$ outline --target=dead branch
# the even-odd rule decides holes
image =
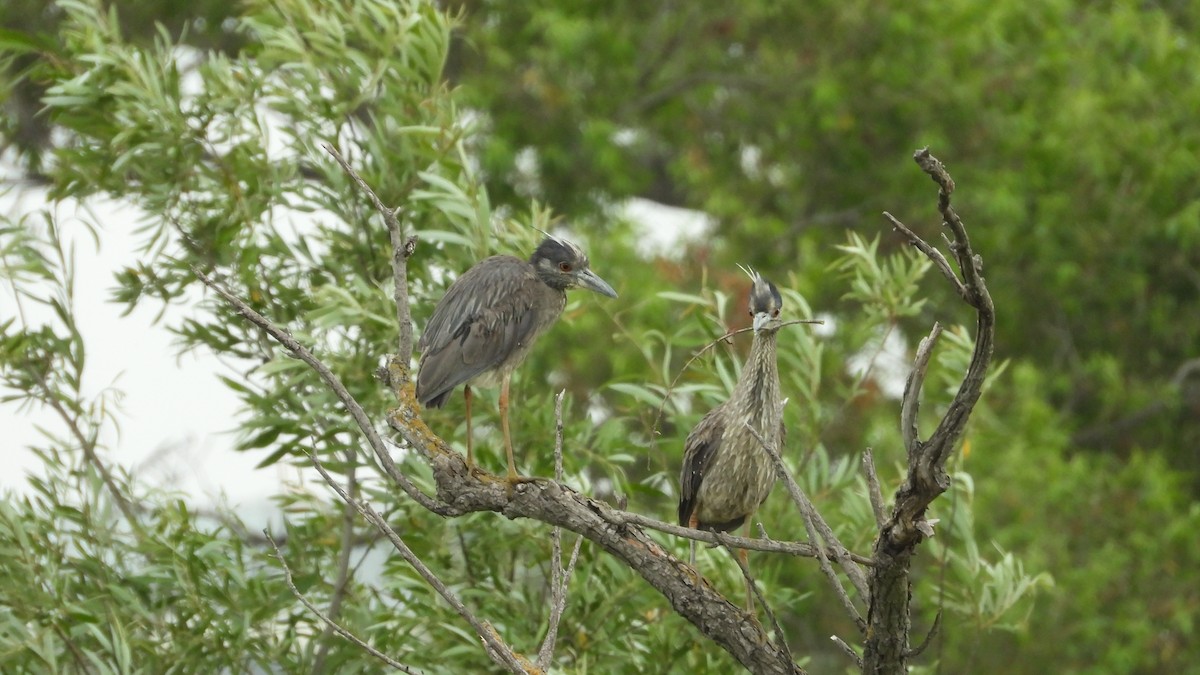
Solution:
[[[961,273],[961,281],[940,253],[890,214],[884,214],[892,224],[915,247],[931,259],[951,283],[958,296],[976,311],[976,343],[966,374],[949,408],[928,440],[921,440],[916,418],[924,372],[939,330],[937,326],[922,342],[902,400],[901,428],[908,456],[908,474],[895,496],[890,514],[877,536],[873,552],[874,566],[870,568],[870,601],[867,638],[863,658],[863,673],[901,675],[914,651],[909,649],[911,582],[909,576],[912,557],[919,543],[933,531],[925,516],[929,504],[951,486],[945,465],[962,434],[981,392],[992,357],[995,317],[993,304],[982,275],[982,259],[972,250],[964,224],[950,203],[955,184],[940,161],[924,149],[915,152],[914,159],[939,187],[938,208],[943,224],[953,235],[949,247]]]
[[[425,582],[432,588],[473,628],[483,643],[489,656],[499,665],[503,666],[513,673],[529,673],[532,669],[530,664],[507,645],[491,625],[475,616],[458,597],[411,549],[386,521],[367,502],[352,498],[325,469],[315,455],[309,454],[310,460],[325,481],[345,503],[352,504],[363,518],[382,532],[404,560],[415,569]]]
[[[862,657],[846,642],[837,635],[831,635],[830,638],[848,657],[852,659],[857,667],[861,668],[863,665]]]
[[[348,501],[343,505],[342,522],[342,533],[339,545],[338,570],[329,604],[328,615],[334,622],[340,617],[342,605],[349,588],[352,574],[351,559],[355,535],[356,511]],[[331,643],[330,638],[334,630],[331,621],[318,640],[319,645],[313,660],[313,673],[322,673]],[[357,498],[358,489],[356,452],[351,448],[345,452],[349,467],[347,474],[347,492],[351,499]]]
[[[883,527],[885,520],[882,493],[871,448],[867,448],[864,452],[862,459],[863,468],[867,484],[868,494],[877,527]]]
[[[747,422],[746,427],[772,459],[778,477],[784,481],[793,502],[801,513],[806,532],[810,540],[820,550],[817,559],[820,568],[849,615],[855,622],[861,632],[865,632],[866,624],[829,562],[831,548],[833,557],[837,560],[860,593],[860,597],[866,598],[866,579],[860,568],[843,556],[844,548],[791,475],[777,449],[771,446],[754,427]]]
[[[276,558],[280,564],[285,576],[285,583],[299,602],[320,619],[334,632],[345,639],[351,642],[371,655],[395,669],[411,675],[419,675],[420,672],[398,662],[374,648],[326,615],[302,594],[294,582],[292,573],[278,545],[268,531],[264,529],[263,534],[272,547]]]
[[[193,271],[199,279],[233,306],[241,315],[264,331],[284,347],[294,356],[300,359],[315,371],[328,388],[335,394],[357,424],[388,476],[412,498],[424,508],[440,515],[447,515],[446,506],[424,494],[399,470],[367,414],[332,371],[287,332],[275,325],[197,268],[193,267]],[[407,372],[408,357],[404,357],[404,373]]]
[[[404,239],[403,228],[396,214],[401,209],[389,209],[379,198],[374,191],[332,144],[325,143],[323,147],[368,197],[385,222],[393,248],[392,263],[395,298],[399,328],[399,354],[404,358],[411,358],[413,346],[412,323],[410,315],[407,285],[407,260],[413,254],[418,238],[414,235]]]
[[[537,668],[548,670],[557,638],[560,621],[565,608],[568,589],[583,541],[582,536],[577,539],[566,568],[562,566],[561,528],[555,526],[552,530],[551,583],[551,608],[546,636],[539,650],[536,662]],[[563,428],[562,413],[565,389],[555,397],[555,447],[554,452],[555,480],[561,483],[563,479]]]
[[[685,539],[712,544],[726,544],[734,548],[749,550],[779,553],[800,557],[817,558],[820,554],[818,548],[811,543],[774,540],[764,536],[758,539],[724,534],[719,538],[710,531],[692,529],[623,510],[616,510],[615,513],[622,523],[636,525]],[[871,558],[848,551],[847,558],[859,564],[869,566],[873,564]]]

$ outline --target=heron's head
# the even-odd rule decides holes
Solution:
[[[778,330],[781,325],[780,313],[782,306],[782,298],[776,286],[754,270],[744,268],[752,281],[749,297],[749,313],[753,320],[753,330],[757,333],[766,331],[772,333]]]
[[[529,262],[533,265],[539,276],[547,285],[562,290],[578,287],[587,289],[609,297],[616,298],[617,294],[609,284],[590,270],[588,257],[577,245],[564,239],[548,235],[540,244],[531,256]]]

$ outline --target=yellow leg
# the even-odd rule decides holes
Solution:
[[[508,415],[510,380],[510,375],[506,374],[502,377],[501,390],[499,402],[502,430],[508,465],[508,477],[510,482],[516,482],[518,479],[518,474],[515,468],[515,463],[511,439]]]
[[[466,461],[469,469],[474,467],[473,450],[472,416],[471,409],[472,393],[469,385],[465,385],[464,389],[464,393],[466,417],[466,435],[467,457]]]

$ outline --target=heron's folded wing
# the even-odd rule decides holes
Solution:
[[[680,478],[680,497],[678,516],[680,525],[687,526],[696,507],[696,498],[708,468],[719,449],[724,431],[723,413],[724,403],[705,415],[689,434],[685,442],[685,449]]]
[[[530,308],[540,292],[542,284],[524,262],[514,258],[498,256],[486,260],[470,270],[452,285],[437,307],[421,342],[423,350],[418,377],[418,400],[436,405],[444,401],[444,395],[456,387],[501,364],[514,350],[527,347],[537,328],[536,314]]]

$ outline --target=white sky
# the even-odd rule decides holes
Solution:
[[[79,220],[92,217],[68,203],[55,209],[58,225],[74,247],[77,262],[75,292],[75,315],[88,351],[83,390],[90,397],[111,386],[124,392],[117,418],[120,432],[102,435],[105,457],[135,472],[151,484],[182,490],[193,504],[209,505],[225,494],[231,504],[247,508],[252,521],[266,516],[269,497],[280,490],[285,478],[294,478],[287,468],[253,469],[267,452],[233,452],[236,398],[217,378],[217,374],[233,374],[210,354],[196,353],[180,356],[164,326],[152,323],[158,309],[149,304],[121,317],[122,306],[109,302],[114,272],[136,259],[137,242],[132,233],[138,216],[132,209],[109,201],[95,200],[90,213],[98,218],[99,249]],[[39,469],[39,460],[28,447],[43,441],[36,425],[64,435],[67,427],[49,410],[38,407],[22,413],[14,402],[0,405],[0,429],[4,430],[0,451],[9,470],[0,473],[0,489],[26,490],[26,475]],[[0,212],[14,215],[47,207],[45,190],[25,186],[0,195]],[[13,318],[17,309],[10,285],[0,285],[0,319]],[[50,313],[25,300],[21,305],[27,319],[36,326]],[[162,322],[171,323],[186,315],[187,307],[168,310]],[[0,167],[0,176],[14,176],[12,165]]]

